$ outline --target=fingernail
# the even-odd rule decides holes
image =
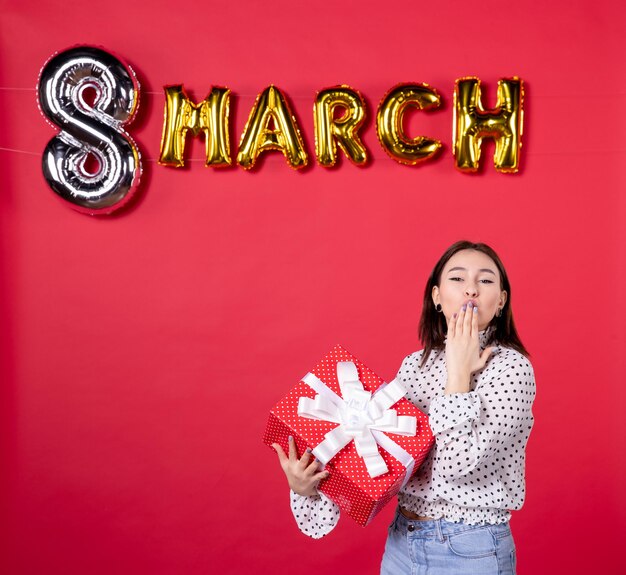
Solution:
[[[308,453],[310,453],[312,451],[310,447],[307,447],[305,451]]]
[[[453,318],[456,318],[457,317],[457,313],[454,313],[453,316]]]
[[[289,435],[288,440],[288,441],[292,441],[293,440],[293,436]]]
[[[463,304],[462,309],[464,311],[465,311],[467,306],[465,305],[467,304]]]
[[[478,311],[478,308],[476,307],[473,308],[475,313],[479,312]]]

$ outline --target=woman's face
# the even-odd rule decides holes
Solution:
[[[440,285],[433,287],[432,295],[435,305],[441,304],[443,313],[448,321],[454,313],[458,313],[462,305],[472,301],[473,305],[478,306],[478,326],[480,331],[484,330],[489,324],[495,315],[498,309],[503,307],[507,298],[507,292],[500,289],[501,281],[500,274],[494,261],[484,253],[474,250],[468,249],[459,251],[450,258],[442,271]]]

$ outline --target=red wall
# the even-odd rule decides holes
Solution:
[[[269,408],[333,345],[339,342],[387,379],[393,377],[404,356],[420,347],[416,334],[425,279],[441,252],[461,237],[490,243],[502,256],[514,287],[512,300],[519,331],[531,354],[537,380],[536,421],[527,451],[527,500],[512,519],[521,575],[615,573],[624,518],[624,272],[626,49],[626,10],[620,1],[394,3],[350,0],[327,6],[302,2],[154,2],[87,4],[71,0],[39,6],[4,0],[1,13],[0,92],[0,151],[1,501],[0,569],[11,574],[99,574],[302,573],[377,573],[392,505],[364,530],[345,517],[330,536],[316,542],[300,534],[290,513],[286,481],[274,455],[260,440]],[[34,91],[39,70],[50,54],[80,42],[99,45],[125,58],[138,73],[143,95],[138,120],[128,129],[142,150],[145,172],[136,202],[112,217],[90,217],[71,210],[47,188],[40,170],[41,152],[55,132],[38,112]],[[373,161],[364,169],[344,161],[334,170],[314,165],[301,172],[292,171],[279,152],[269,153],[251,174],[238,168],[216,171],[203,167],[201,141],[188,146],[188,168],[178,170],[157,165],[163,113],[163,85],[181,83],[200,101],[215,83],[232,89],[232,137],[235,150],[255,96],[272,82],[288,95],[312,159],[314,151],[312,106],[316,90],[346,82],[366,97],[370,118],[362,135]],[[522,170],[515,176],[495,172],[488,145],[483,173],[473,176],[456,172],[451,150],[453,81],[468,74],[481,77],[492,106],[498,78],[517,75],[527,83]],[[399,82],[426,82],[438,89],[445,103],[438,113],[412,115],[409,132],[441,139],[446,147],[436,160],[412,169],[392,161],[379,146],[371,117],[384,92]]]

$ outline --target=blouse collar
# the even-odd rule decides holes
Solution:
[[[494,330],[494,326],[490,325],[484,330],[480,331],[479,332],[479,338],[480,346],[484,348],[491,337]]]

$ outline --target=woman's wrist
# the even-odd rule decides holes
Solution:
[[[302,490],[290,485],[290,489],[295,493],[298,495],[307,497],[312,496],[314,497],[320,494],[316,487],[313,487],[309,489]]]
[[[469,374],[449,374],[445,388],[445,395],[453,393],[462,393],[469,392],[470,376]]]

